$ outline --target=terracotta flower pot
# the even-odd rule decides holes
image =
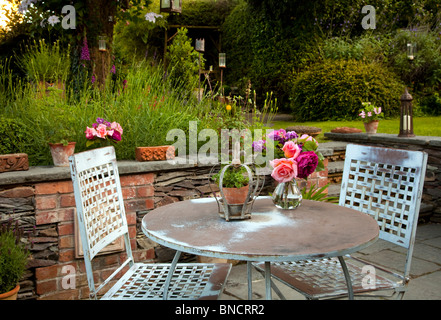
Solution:
[[[61,143],[49,143],[52,157],[55,166],[69,166],[68,157],[74,154],[75,146],[76,142],[69,142],[67,146],[65,146]]]
[[[366,133],[376,133],[378,128],[379,120],[375,120],[368,122],[369,123],[364,122],[364,126],[365,126]]]
[[[18,284],[15,288],[7,292],[3,293],[0,294],[0,300],[16,300],[17,298],[18,292],[20,288],[20,287]]]
[[[223,188],[223,192],[225,197],[228,204],[241,204],[245,203],[248,193],[249,189],[249,185],[239,188]]]

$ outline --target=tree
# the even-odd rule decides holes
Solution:
[[[117,19],[131,20],[134,15],[136,17],[142,8],[150,4],[152,0],[80,0],[76,1],[54,0],[22,0],[21,2],[17,0],[12,0],[15,4],[16,11],[13,13],[9,13],[11,23],[15,23],[15,28],[19,24],[26,24],[30,27],[29,34],[35,37],[42,36],[44,32],[48,32],[50,36],[62,35],[68,39],[73,50],[80,51],[83,45],[85,37],[87,37],[87,42],[92,63],[91,67],[94,76],[100,85],[104,84],[110,72],[112,66],[111,62],[113,45],[113,30]],[[107,51],[100,51],[98,45],[100,36],[105,38]],[[127,10],[130,6],[134,7],[134,10]],[[8,30],[14,30],[13,26]]]

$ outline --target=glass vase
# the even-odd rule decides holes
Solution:
[[[295,179],[288,182],[280,183],[277,185],[271,197],[274,204],[277,208],[284,209],[288,209],[292,210],[297,208],[301,205],[302,199],[302,195],[300,190]]]

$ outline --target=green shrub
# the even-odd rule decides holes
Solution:
[[[415,31],[407,31],[399,31],[392,40],[391,45],[390,64],[396,73],[400,75],[401,79],[416,90],[426,87],[439,86],[441,83],[441,57],[440,53],[441,49],[438,30],[430,31],[431,30]],[[416,55],[413,61],[408,60],[406,48],[408,43],[412,43],[416,44]]]
[[[430,115],[435,115],[433,116],[441,115],[441,98],[438,92],[433,92],[433,94],[427,96],[422,98],[420,102],[421,111],[425,114]]]
[[[187,35],[188,30],[185,28],[179,28],[177,33],[173,40],[172,44],[168,48],[167,56],[168,74],[175,86],[176,85],[180,84],[185,88],[190,91],[197,87],[199,64],[199,54],[191,44],[191,40]],[[204,70],[204,60],[201,56],[201,69]]]
[[[0,144],[0,154],[5,154],[18,153],[25,152],[24,146],[31,138],[30,134],[25,125],[18,120],[14,119],[10,119],[5,117],[0,116],[0,137],[1,135]]]
[[[14,289],[25,272],[27,263],[27,258],[29,253],[27,249],[20,241],[22,234],[17,225],[15,229],[13,229],[10,223],[4,225],[0,225],[0,293],[4,293]]]
[[[368,63],[352,60],[325,60],[296,75],[293,83],[291,97],[291,108],[295,119],[299,121],[347,120],[358,118],[358,113],[362,102],[369,101],[381,107],[386,117],[391,117],[399,115],[400,105],[399,99],[404,89],[404,85],[398,80],[394,74],[386,70],[383,65],[376,63]]]

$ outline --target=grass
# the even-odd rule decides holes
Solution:
[[[360,129],[364,131],[364,124],[360,121],[336,121],[314,122],[303,122],[281,121],[274,121],[272,128],[276,130],[290,126],[298,125],[305,126],[313,126],[323,129],[317,138],[318,142],[324,142],[328,141],[324,136],[324,132],[328,132],[337,127],[352,127]],[[414,133],[418,136],[441,136],[441,116],[436,117],[414,117],[413,121]],[[398,119],[382,120],[380,121],[377,133],[399,134],[399,119]]]

